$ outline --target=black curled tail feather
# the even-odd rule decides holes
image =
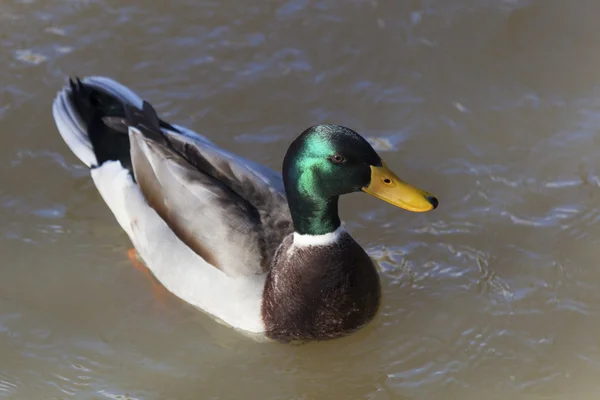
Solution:
[[[162,133],[161,128],[179,132],[176,128],[159,118],[156,112],[148,102],[143,101],[141,110],[137,105],[128,102],[97,85],[89,84],[76,77],[75,80],[69,79],[70,93],[69,97],[73,107],[87,128],[87,134],[96,158],[96,167],[108,161],[118,161],[134,175],[131,158],[129,136],[129,126],[137,127],[148,138],[163,143],[168,141]]]
[[[133,174],[130,153],[130,146],[125,118],[124,103],[117,97],[96,87],[82,83],[79,77],[68,81],[71,89],[70,98],[73,106],[87,128],[87,133],[99,166],[108,161],[118,161]]]

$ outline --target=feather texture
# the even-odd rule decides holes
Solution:
[[[148,202],[181,240],[206,261],[230,276],[259,274],[267,271],[277,248],[285,236],[292,232],[291,219],[281,180],[264,168],[257,169],[237,157],[233,157],[215,146],[175,132],[161,130],[156,113],[147,102],[141,109],[126,107],[127,120],[134,126],[130,128],[131,153],[133,170],[141,190]]]

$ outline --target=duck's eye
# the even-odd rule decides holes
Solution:
[[[341,164],[345,162],[346,160],[344,157],[338,154],[336,154],[330,157],[331,161],[332,161],[337,164]]]

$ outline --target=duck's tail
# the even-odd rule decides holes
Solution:
[[[123,166],[131,171],[130,146],[128,132],[128,124],[125,117],[125,104],[140,109],[143,103],[142,99],[129,89],[115,81],[104,77],[87,77],[82,81],[77,78],[69,81],[69,85],[63,88],[57,95],[53,104],[53,116],[58,129],[63,139],[76,156],[91,169],[97,167],[108,161],[120,161]]]

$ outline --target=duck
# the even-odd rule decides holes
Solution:
[[[341,222],[338,210],[339,196],[356,192],[366,193],[397,207],[413,212],[427,212],[438,207],[437,197],[400,179],[387,165],[366,139],[352,129],[338,125],[316,125],[303,130],[290,144],[284,156],[280,172],[224,149],[204,135],[182,126],[161,119],[152,105],[123,84],[105,76],[89,76],[70,79],[57,93],[52,105],[53,118],[61,137],[75,156],[89,168],[91,178],[100,195],[129,239],[139,258],[163,288],[220,323],[253,337],[282,343],[330,340],[348,335],[369,324],[380,310],[382,294],[379,273],[374,262]]]

